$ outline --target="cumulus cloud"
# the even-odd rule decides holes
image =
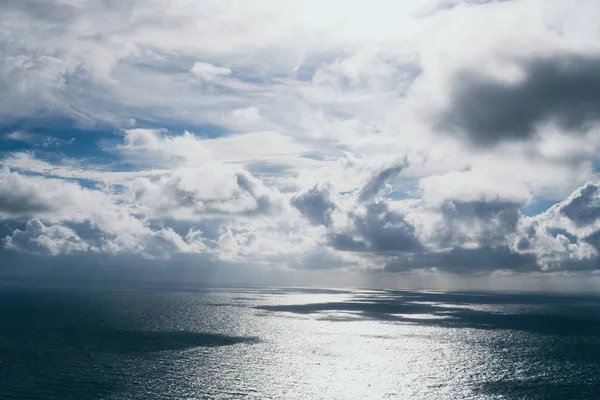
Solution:
[[[316,225],[323,225],[328,226],[332,224],[331,214],[337,207],[332,198],[333,195],[331,186],[327,184],[320,186],[316,185],[295,195],[291,200],[291,204],[296,208],[312,223]]]
[[[516,231],[521,217],[520,210],[522,204],[504,201],[472,201],[468,202],[448,200],[442,204],[439,210],[440,218],[438,223],[432,224],[434,231],[430,239],[436,242],[439,246],[446,248],[468,244],[491,245],[506,244]]]
[[[40,254],[56,255],[61,254],[68,254],[75,252],[87,251],[89,248],[88,244],[84,241],[71,229],[65,226],[55,225],[46,226],[38,219],[33,219],[28,221],[24,230],[15,229],[11,235],[5,237],[3,241],[5,247],[13,250],[30,252]]]
[[[416,236],[414,227],[399,213],[392,210],[384,203],[373,203],[363,208],[349,214],[350,223],[348,228],[339,232],[333,232],[330,236],[330,242],[335,249],[348,251],[392,253],[417,251],[421,248],[421,244]]]
[[[48,254],[70,253],[75,250],[81,251],[91,249],[113,253],[131,252],[151,257],[156,255],[167,256],[173,252],[201,251],[204,245],[197,237],[187,235],[186,241],[169,229],[152,230],[145,219],[141,218],[134,204],[123,204],[118,196],[112,196],[102,191],[84,188],[76,183],[57,179],[49,179],[37,176],[27,176],[4,169],[0,175],[6,189],[0,196],[3,219],[8,222],[20,219],[34,217],[28,223],[25,231],[15,230],[5,243],[6,247],[16,250],[29,250],[37,253],[46,248]],[[70,227],[61,224],[65,223],[75,224]],[[43,225],[47,221],[51,222],[50,226]]]
[[[6,219],[36,214],[40,215],[59,214],[84,204],[93,197],[92,192],[82,188],[76,184],[57,179],[49,179],[38,176],[26,176],[11,171],[7,168],[2,168],[0,172],[0,216]]]
[[[556,207],[559,212],[579,225],[588,225],[594,223],[600,216],[600,188],[597,184],[589,183],[578,189],[563,203]]]
[[[210,164],[204,167],[180,169],[155,181],[145,178],[139,178],[131,183],[130,194],[132,201],[144,208],[153,217],[195,218],[202,215],[226,215],[230,214],[245,215],[265,215],[277,213],[285,208],[285,201],[276,189],[268,188],[246,171],[241,171],[217,164]]]
[[[600,215],[595,212],[598,184],[589,183],[577,189],[566,199],[556,204],[543,213],[536,216],[524,218],[520,221],[518,229],[519,235],[515,237],[513,247],[521,253],[535,255],[541,268],[548,270],[579,270],[596,269],[598,257],[597,239],[600,228]]]
[[[385,200],[378,197],[387,181],[396,175],[402,170],[403,166],[395,165],[391,167],[384,167],[367,180],[365,184],[356,192],[344,199],[334,195],[332,187],[327,185],[320,187],[316,186],[293,197],[291,203],[312,223],[316,225],[324,225],[327,229],[328,244],[337,250],[355,252],[378,253],[389,253],[414,251],[421,248],[421,244],[416,236],[414,227],[406,221],[401,212],[392,209]]]

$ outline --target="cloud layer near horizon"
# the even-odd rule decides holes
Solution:
[[[600,34],[593,19],[600,7],[595,1],[520,1],[486,2],[408,1],[332,2],[263,0],[250,6],[236,1],[170,1],[31,0],[3,2],[0,6],[0,87],[6,95],[0,101],[1,138],[0,209],[4,254],[86,260],[92,264],[109,256],[176,263],[185,255],[185,263],[257,270],[359,271],[363,273],[477,275],[597,272],[600,247],[600,192],[596,170],[600,140],[600,82],[595,74],[600,66]]]

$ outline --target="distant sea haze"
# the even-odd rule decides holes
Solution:
[[[512,293],[302,289],[292,288],[158,289],[114,290],[4,286],[0,290],[0,399],[380,399],[600,399],[600,298],[592,295],[565,295]]]

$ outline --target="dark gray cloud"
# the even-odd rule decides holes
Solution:
[[[7,214],[13,216],[29,215],[33,213],[52,211],[60,207],[54,207],[44,198],[22,192],[13,193],[0,189],[0,214]]]
[[[62,23],[73,20],[80,15],[81,11],[77,6],[65,3],[50,2],[42,0],[2,0],[0,3],[0,10],[7,11],[14,11],[26,14],[35,20],[56,23]]]
[[[596,250],[600,250],[600,231],[597,231],[583,238],[584,241],[590,244],[596,248]]]
[[[435,268],[453,273],[470,274],[475,274],[497,270],[501,269],[523,271],[531,271],[538,270],[538,266],[536,256],[532,254],[525,254],[517,253],[504,246],[498,247],[483,246],[476,248],[454,248],[448,251],[432,252],[423,252],[408,256],[399,256],[388,261],[385,266],[386,270],[392,272],[400,272],[418,268]]]
[[[531,245],[531,241],[526,237],[520,237],[516,242],[516,247],[518,251],[525,251],[529,249]]]
[[[336,209],[336,205],[331,199],[331,188],[327,185],[323,186],[315,185],[314,187],[307,191],[295,195],[291,200],[291,204],[301,212],[312,224],[329,226],[331,223],[331,213]]]
[[[361,189],[358,196],[359,201],[363,202],[367,202],[373,200],[381,191],[386,183],[391,179],[400,173],[406,166],[406,162],[391,166],[384,169],[380,171],[371,178]]]
[[[332,188],[327,185],[322,186],[316,185],[308,191],[301,192],[292,198],[291,203],[297,209],[314,225],[324,225],[330,229],[327,234],[329,245],[338,250],[342,251],[384,253],[408,252],[420,250],[422,246],[415,233],[415,228],[404,219],[403,215],[391,209],[386,201],[380,201],[376,198],[381,192],[388,180],[400,173],[406,167],[406,162],[402,162],[383,169],[373,175],[358,192],[356,200],[358,204],[356,209],[352,211],[346,211],[346,217],[350,222],[349,226],[342,231],[334,230],[331,226],[331,213],[337,209],[341,209],[333,199]]]
[[[331,233],[329,239],[330,244],[336,249],[346,251],[393,253],[418,251],[423,247],[415,235],[415,228],[405,220],[403,216],[389,209],[388,205],[384,203],[373,203],[366,206],[366,214],[352,214],[348,216],[353,219],[353,232]]]
[[[555,227],[551,227],[546,229],[547,234],[555,238],[559,236],[557,235],[561,235],[568,239],[570,243],[575,243],[579,242],[577,236],[567,231],[566,229],[562,228]]]
[[[486,220],[496,218],[500,215],[503,220],[507,220],[507,224],[513,227],[517,224],[518,216],[516,212],[522,205],[514,202],[500,200],[486,201],[482,200],[472,201],[467,201],[449,200],[444,203],[441,208],[444,215],[450,218],[457,218],[473,220]]]
[[[368,246],[366,242],[362,240],[354,238],[351,233],[329,233],[329,244],[336,249],[342,251],[354,251],[361,252],[369,250]]]
[[[443,221],[435,235],[435,239],[441,247],[450,247],[466,242],[475,238],[480,245],[489,246],[495,246],[505,241],[506,236],[516,231],[521,216],[520,212],[521,204],[513,202],[500,200],[488,201],[481,200],[475,201],[466,201],[448,200],[442,204],[440,211],[443,217]]]
[[[572,195],[568,201],[561,203],[558,207],[558,211],[579,225],[585,225],[593,222],[600,217],[600,198],[599,194],[600,188],[598,185],[591,183],[587,183],[586,185],[580,188]]]
[[[415,231],[414,227],[404,220],[403,216],[390,210],[386,203],[372,203],[367,208],[367,212],[365,216],[355,217],[355,223],[358,231],[367,241],[374,250],[379,251],[406,251],[420,249],[421,245],[415,235]]]
[[[544,122],[553,122],[563,129],[583,131],[591,124],[600,121],[600,56],[589,57],[569,55],[524,60],[520,63],[525,77],[517,83],[505,83],[486,78],[475,72],[462,72],[455,76],[451,94],[450,107],[442,113],[439,122],[440,129],[444,131],[456,131],[466,134],[469,141],[478,146],[489,146],[505,140],[531,139],[535,135],[538,124]]]
[[[587,258],[579,259],[575,258],[571,259],[563,259],[552,261],[547,262],[549,269],[553,271],[592,271],[600,269],[600,258],[596,257]]]

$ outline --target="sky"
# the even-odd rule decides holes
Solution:
[[[600,285],[600,61],[600,2],[593,0],[405,0],[143,0],[0,0],[0,240],[0,275],[7,279],[120,279],[208,283],[347,286],[596,290]]]

